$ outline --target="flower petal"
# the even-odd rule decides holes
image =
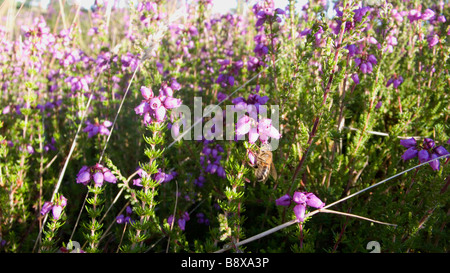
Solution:
[[[299,222],[303,222],[305,217],[306,207],[304,204],[298,204],[293,208],[294,212],[295,215],[298,221]]]

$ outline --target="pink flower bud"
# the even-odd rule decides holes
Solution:
[[[162,122],[164,119],[166,115],[166,108],[164,106],[160,106],[155,112],[155,117],[158,122]]]
[[[93,177],[95,185],[99,187],[102,186],[104,179],[104,177],[102,173],[100,172],[96,172]]]
[[[298,204],[293,208],[294,212],[295,215],[298,221],[299,222],[303,222],[305,217],[306,206],[303,204]]]
[[[179,107],[181,105],[181,101],[182,100],[171,97],[167,97],[164,102],[164,104],[165,108],[170,109]]]
[[[147,100],[152,99],[154,95],[151,89],[144,86],[143,85],[140,89],[142,96]]]

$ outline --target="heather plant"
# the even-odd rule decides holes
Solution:
[[[235,10],[222,14],[212,14],[213,1],[200,0],[181,5],[176,1],[144,0],[122,7],[111,1],[96,1],[90,10],[52,0],[47,13],[28,6],[8,6],[0,31],[1,102],[0,109],[0,252],[261,252],[367,252],[372,241],[379,242],[381,252],[449,252],[449,235],[446,228],[450,217],[448,186],[450,182],[449,64],[450,5],[445,1],[311,1],[303,3],[293,0],[284,8],[272,0],[240,1]],[[269,144],[277,175],[258,183],[254,169],[264,167],[260,151]]]

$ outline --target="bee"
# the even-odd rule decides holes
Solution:
[[[273,156],[270,145],[264,144],[259,150],[256,154],[255,164],[250,164],[255,170],[255,175],[258,182],[262,182],[265,183],[269,176],[270,175],[272,176],[275,181],[277,178],[277,173],[275,167],[273,163]]]

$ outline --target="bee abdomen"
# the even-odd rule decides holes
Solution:
[[[268,176],[269,176],[270,170],[268,167],[261,167],[256,170],[256,177],[258,181],[258,182],[262,182],[266,180],[267,180]]]

